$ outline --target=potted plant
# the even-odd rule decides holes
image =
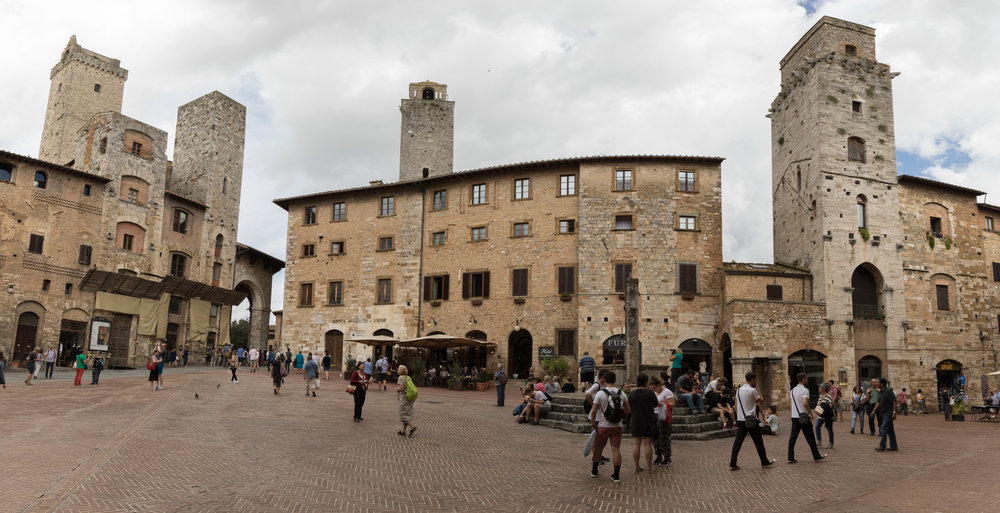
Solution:
[[[477,306],[482,305],[483,301],[482,299],[473,299],[470,301],[473,306]]]
[[[426,386],[426,377],[425,372],[426,362],[424,358],[420,357],[417,357],[409,361],[408,370],[408,374],[416,386],[421,387]]]
[[[457,364],[453,364],[449,369],[448,386],[450,390],[463,390],[463,379],[464,379],[462,367]]]
[[[572,299],[572,295],[568,293],[560,293],[559,297],[561,301],[569,301]]]
[[[442,303],[442,301],[440,300],[435,299],[435,300],[430,301],[430,305],[434,307],[439,307]]]
[[[343,375],[343,380],[350,380],[352,373],[356,369],[358,362],[354,357],[349,355],[347,359]]]
[[[524,304],[526,300],[526,298],[522,297],[514,297],[513,302],[516,304]]]
[[[476,384],[478,391],[483,391],[487,390],[491,388],[492,382],[492,376],[489,372],[485,370],[481,370],[477,375]]]
[[[564,358],[559,357],[555,358],[545,358],[539,361],[545,375],[551,376],[562,380],[569,372],[569,364]]]
[[[967,409],[966,405],[963,399],[957,399],[951,407],[951,418],[953,421],[957,421],[964,422],[964,414],[966,413]]]

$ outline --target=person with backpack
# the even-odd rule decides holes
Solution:
[[[280,395],[280,389],[282,384],[283,378],[287,373],[284,366],[283,367],[284,356],[279,353],[274,363],[270,368],[270,374],[272,378],[274,395]]]
[[[408,368],[404,365],[400,365],[397,370],[399,376],[397,382],[397,396],[399,404],[399,414],[403,429],[396,434],[412,438],[414,433],[417,428],[413,422],[413,416],[414,412],[413,407],[418,395],[418,391],[412,380],[408,375]],[[407,434],[407,428],[409,428],[409,432]]]
[[[319,386],[319,367],[317,362],[313,358],[312,353],[309,353],[306,361],[304,365],[304,378],[307,382],[305,395],[309,396],[311,391],[312,397],[316,397],[316,393],[315,391]]]
[[[551,396],[545,391],[536,388],[534,392],[526,391],[526,407],[521,416],[526,419],[533,414],[535,418],[529,422],[532,425],[539,425],[540,414],[550,412],[552,408],[551,401]]]
[[[853,390],[851,402],[851,428],[850,433],[855,435],[855,428],[857,424],[860,429],[860,434],[864,434],[864,415],[865,405],[867,401],[867,397],[864,393],[860,386],[855,386]]]
[[[498,368],[494,376],[494,383],[497,394],[497,407],[504,407],[505,393],[505,387],[508,379],[502,363],[498,363]]]
[[[751,371],[745,374],[745,384],[736,391],[737,413],[737,434],[732,447],[730,463],[730,470],[736,471],[741,469],[737,464],[737,457],[747,434],[751,435],[763,468],[770,468],[774,466],[775,461],[768,459],[757,417],[757,407],[763,403],[762,397],[756,388],[756,373]]]
[[[620,469],[622,460],[620,448],[623,430],[623,422],[625,415],[632,412],[627,397],[615,387],[616,375],[613,371],[605,371],[603,377],[606,387],[600,389],[594,396],[594,403],[590,415],[592,427],[597,431],[592,450],[592,478],[598,477],[598,471],[602,458],[605,445],[610,444],[614,469],[611,478],[613,482],[620,482]]]

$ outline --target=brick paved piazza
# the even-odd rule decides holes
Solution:
[[[874,453],[875,438],[848,434],[848,423],[836,424],[837,445],[826,462],[802,461],[803,444],[798,465],[784,464],[786,436],[766,439],[770,456],[779,460],[778,468],[764,471],[755,465],[751,447],[744,447],[740,473],[726,468],[731,439],[702,442],[674,442],[673,468],[636,475],[626,463],[620,485],[609,481],[610,468],[602,468],[602,477],[594,481],[580,452],[584,437],[538,426],[513,425],[509,409],[492,407],[493,392],[462,392],[422,389],[416,412],[419,429],[414,440],[397,437],[395,394],[370,392],[362,423],[351,422],[351,398],[344,393],[344,381],[325,382],[318,398],[304,397],[298,375],[292,375],[283,395],[273,396],[266,375],[241,371],[241,383],[229,386],[225,370],[167,371],[165,391],[152,392],[137,373],[116,378],[109,372],[100,386],[72,387],[66,376],[29,387],[19,383],[19,372],[8,373],[8,389],[0,392],[0,512],[197,511],[286,512],[478,511],[529,512],[650,511],[996,511],[1000,424],[946,423],[941,417],[903,418],[898,424],[901,453]]]

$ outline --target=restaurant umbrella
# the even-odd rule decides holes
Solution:
[[[384,346],[389,345],[389,346],[396,345],[401,341],[393,337],[381,335],[372,335],[367,337],[361,337],[349,339],[344,339],[345,342],[359,343],[373,347],[382,347],[382,351],[381,354],[386,354]]]
[[[407,347],[427,349],[443,349],[463,347],[476,347],[490,345],[495,345],[491,343],[468,338],[441,334],[437,334],[398,341],[397,345],[401,347]]]

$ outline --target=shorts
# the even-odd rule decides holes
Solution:
[[[590,371],[586,372],[581,372],[580,382],[594,383],[594,371]]]
[[[552,411],[552,404],[548,401],[540,405],[540,410],[539,408],[540,413],[547,413]]]
[[[597,427],[597,433],[594,444],[596,446],[602,446],[609,442],[611,447],[615,447],[616,448],[621,446],[623,427]]]
[[[387,380],[387,374],[385,373],[380,372],[377,376],[377,381],[382,382],[388,381]]]

